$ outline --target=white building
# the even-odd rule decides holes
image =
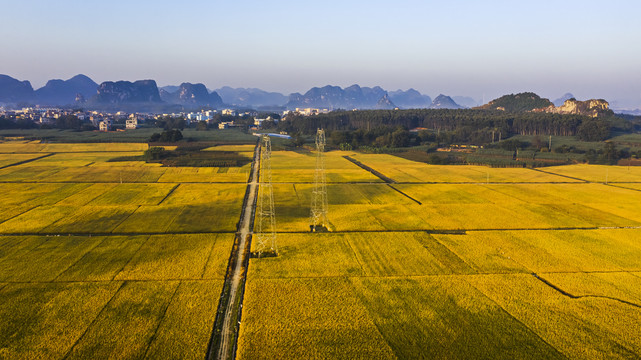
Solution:
[[[227,128],[238,126],[232,121],[228,122],[222,122],[218,124],[219,129],[229,129]]]
[[[130,130],[131,129],[137,129],[138,127],[138,122],[137,118],[131,118],[126,120],[126,129]]]
[[[101,131],[105,131],[105,132],[110,130],[112,125],[111,120],[106,119],[99,122],[99,130]]]

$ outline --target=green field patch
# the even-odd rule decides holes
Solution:
[[[641,324],[638,320],[641,316],[641,309],[625,304],[607,299],[591,298],[573,299],[562,294],[531,275],[488,275],[482,276],[467,277],[466,280],[503,308],[515,318],[536,333],[545,341],[569,358],[576,359],[627,358],[638,358],[641,353]]]
[[[102,237],[53,236],[52,236],[50,237],[28,237],[23,241],[19,238],[12,238],[19,241],[7,256],[3,257],[0,266],[0,281],[52,281],[83,257],[87,253],[103,241]]]
[[[119,287],[120,283],[112,282],[110,283],[89,283],[9,284],[0,291],[1,300],[0,305],[0,358],[7,359],[62,359],[92,322]]]
[[[138,207],[130,205],[125,205],[121,206],[85,206],[77,208],[72,212],[61,218],[54,223],[42,229],[41,232],[46,233],[110,233],[120,224],[132,214]]]
[[[212,329],[223,281],[182,281],[179,286],[174,296],[147,352],[145,358],[154,359],[166,358],[177,359],[198,359],[205,356]]]
[[[143,244],[133,257],[115,278],[117,280],[164,280],[197,279],[201,278],[207,264],[212,248],[218,237],[214,234],[192,234],[190,235],[153,235]]]
[[[279,255],[277,257],[255,258],[250,261],[250,271],[256,278],[284,278],[307,277],[330,277],[363,275],[363,271],[347,239],[351,235],[345,234],[328,234],[317,233],[313,234],[279,234],[277,238]],[[252,243],[252,251],[256,251],[257,242],[255,234]]]
[[[479,359],[523,359],[528,358],[561,359],[566,358],[525,326],[515,319],[473,287],[459,277],[431,277],[418,279],[398,279],[352,278],[350,280],[356,292],[379,330],[398,358]]]
[[[126,282],[83,335],[68,354],[66,358],[71,359],[104,358],[143,358],[146,352],[178,286],[180,282]]]
[[[239,359],[272,359],[277,358],[296,359],[300,358],[311,359],[331,358],[342,359],[395,359],[394,354],[378,331],[364,307],[354,294],[347,280],[339,278],[323,279],[258,279],[250,277],[246,289],[243,306],[243,324],[240,329],[237,355]]]
[[[56,278],[56,281],[111,281],[125,267],[134,256],[138,250],[147,240],[150,236],[108,236],[96,246],[86,253],[76,262]]]

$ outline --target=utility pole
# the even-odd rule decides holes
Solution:
[[[312,200],[310,222],[310,231],[315,232],[318,230],[327,230],[328,222],[327,218],[328,206],[324,154],[326,142],[324,129],[318,129],[315,142],[316,146],[316,166],[314,176],[314,187],[312,195]]]
[[[266,251],[274,255],[278,255],[275,230],[275,215],[273,193],[271,163],[271,141],[269,135],[261,135],[261,143],[260,172],[259,195],[259,199],[257,212],[259,219],[256,235],[257,243],[257,252],[259,259]]]

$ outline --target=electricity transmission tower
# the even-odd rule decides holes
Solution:
[[[315,143],[316,143],[316,166],[314,176],[314,187],[312,195],[311,215],[310,224],[310,231],[314,232],[318,230],[327,230],[328,221],[327,220],[328,205],[325,168],[324,152],[326,143],[325,137],[325,133],[323,129],[318,129],[317,131]]]
[[[276,242],[275,225],[275,217],[272,182],[271,159],[271,141],[269,135],[262,135],[261,140],[260,174],[259,195],[259,199],[257,213],[259,218],[256,236],[257,240],[257,253],[259,258],[265,251],[277,256],[278,251]]]

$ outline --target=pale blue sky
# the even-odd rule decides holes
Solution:
[[[477,1],[351,0],[314,2],[282,0],[272,1],[241,0],[231,1],[192,0],[174,1],[0,0],[3,15],[0,24],[0,72],[31,82],[37,88],[50,78],[67,78],[82,72],[97,81],[153,78],[161,85],[203,81],[210,89],[226,85],[237,87],[255,87],[288,93],[328,84],[346,86],[357,83],[363,86],[379,85],[389,90],[414,88],[433,97],[441,93],[489,99],[510,92],[534,91],[545,97],[556,98],[569,90],[579,98],[601,97],[628,106],[641,107],[641,2],[630,0],[590,1],[513,1],[499,0]]]

